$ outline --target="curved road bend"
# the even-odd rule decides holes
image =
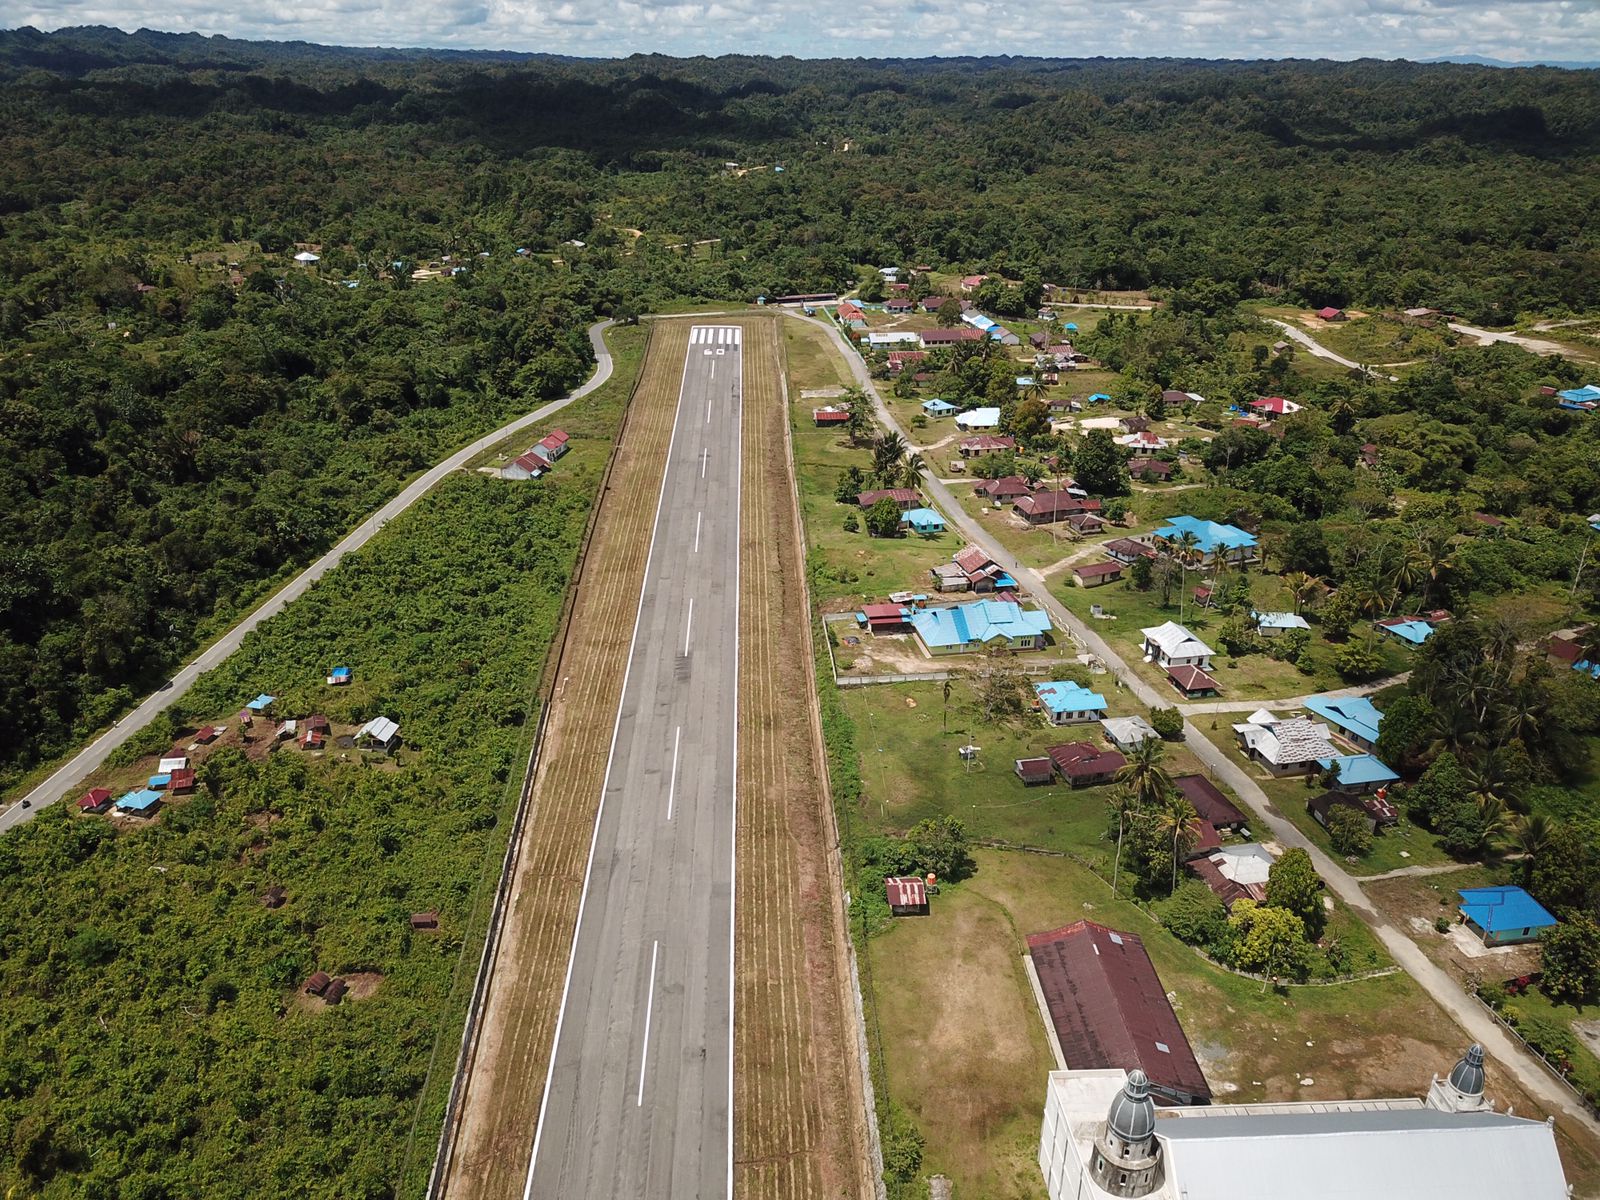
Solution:
[[[155,692],[37,786],[0,814],[0,833],[31,819],[40,809],[69,795],[116,750],[186,692],[200,675],[227,658],[253,629],[285,608],[349,554],[366,544],[384,525],[407,510],[447,476],[501,440],[548,417],[603,385],[613,373],[613,362],[602,335],[614,323],[608,319],[589,327],[588,334],[596,356],[596,370],[589,380],[563,398],[551,402],[472,442],[423,473],[325,554],[176,673],[167,685]]]
[[[1399,965],[1538,1102],[1600,1137],[1600,1122],[1557,1082],[1459,984],[1429,958],[1413,940],[1370,903],[1355,878],[1276,811],[1270,798],[1245,771],[1186,719],[1185,742],[1210,771],[1246,801],[1281,845],[1305,849],[1328,888],[1367,924]],[[1035,571],[1024,567],[973,519],[932,472],[924,471],[925,487],[957,529],[1016,578],[1033,578],[1037,585],[1031,589],[1058,627],[1067,630],[1078,644],[1104,661],[1117,679],[1147,706],[1172,706],[1172,699],[1129,669],[1123,658],[1094,631],[1055,598]],[[881,400],[859,355],[851,351],[832,322],[811,321],[829,327],[856,381],[873,401],[879,421],[910,441]]]
[[[1292,340],[1305,347],[1314,356],[1334,362],[1351,370],[1362,372],[1375,378],[1396,382],[1399,377],[1385,374],[1371,367],[1356,362],[1338,354],[1319,343],[1303,330],[1293,325],[1274,318],[1267,318],[1268,322],[1284,331]]]

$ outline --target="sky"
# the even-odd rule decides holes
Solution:
[[[1474,54],[1510,61],[1600,61],[1600,0],[1121,0],[744,0],[262,0],[237,7],[215,0],[0,0],[0,27],[32,26],[45,30],[87,24],[334,44],[537,51],[603,57],[650,51],[678,55],[740,53],[824,57],[885,57],[1006,53],[1043,56],[1167,56],[1221,58],[1425,58]]]

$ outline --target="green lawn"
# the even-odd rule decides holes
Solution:
[[[1459,336],[1442,327],[1434,329],[1411,325],[1377,316],[1368,316],[1307,331],[1314,339],[1333,351],[1357,362],[1375,365],[1406,362],[1433,357],[1461,340]]]
[[[1242,752],[1232,731],[1232,724],[1243,721],[1248,713],[1220,713],[1198,717],[1193,723],[1207,737],[1248,773],[1269,797],[1275,810],[1290,821],[1317,846],[1337,860],[1344,861],[1344,856],[1333,850],[1327,834],[1306,809],[1307,802],[1321,791],[1320,785],[1307,786],[1305,777],[1271,778]],[[1399,824],[1374,839],[1371,851],[1357,863],[1344,863],[1348,872],[1357,877],[1382,873],[1402,867],[1437,865],[1456,861],[1438,846],[1435,836],[1409,821],[1402,810]]]

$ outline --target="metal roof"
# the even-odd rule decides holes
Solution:
[[[1495,886],[1457,890],[1462,899],[1460,907],[1463,914],[1484,930],[1491,933],[1512,930],[1548,927],[1558,924],[1557,919],[1522,888],[1514,886]]]
[[[1361,754],[1319,759],[1317,764],[1325,770],[1335,766],[1337,783],[1341,786],[1352,787],[1361,787],[1391,783],[1400,779],[1397,774],[1373,754]]]
[[[1094,692],[1074,681],[1052,681],[1034,684],[1034,689],[1041,703],[1052,712],[1080,712],[1092,710],[1105,710],[1107,703],[1104,696]]]
[[[1081,921],[1058,929],[1028,936],[1027,944],[1065,1060],[1072,1069],[1106,1068],[1143,1069],[1158,1093],[1210,1098],[1210,1088],[1140,938],[1090,921]]]
[[[1206,776],[1195,774],[1179,775],[1173,779],[1173,784],[1191,803],[1200,817],[1217,827],[1236,827],[1247,823],[1246,815],[1234,804]]]
[[[1568,1195],[1552,1129],[1545,1123],[1495,1114],[1451,1114],[1423,1108],[1267,1116],[1209,1116],[1158,1120],[1156,1131],[1162,1141],[1171,1193],[1189,1200],[1280,1200],[1291,1193],[1296,1200],[1419,1200],[1515,1197],[1519,1200],[1563,1200]]]
[[[1367,696],[1344,697],[1314,696],[1307,699],[1304,706],[1307,710],[1323,718],[1336,727],[1346,731],[1368,742],[1375,742],[1379,734],[1379,726],[1384,716]]]

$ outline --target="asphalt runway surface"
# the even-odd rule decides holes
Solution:
[[[658,508],[606,773],[540,1117],[524,1197],[569,1200],[729,1197],[732,1183],[732,979],[742,352],[742,330],[735,326],[693,326],[660,496],[637,498]]]

